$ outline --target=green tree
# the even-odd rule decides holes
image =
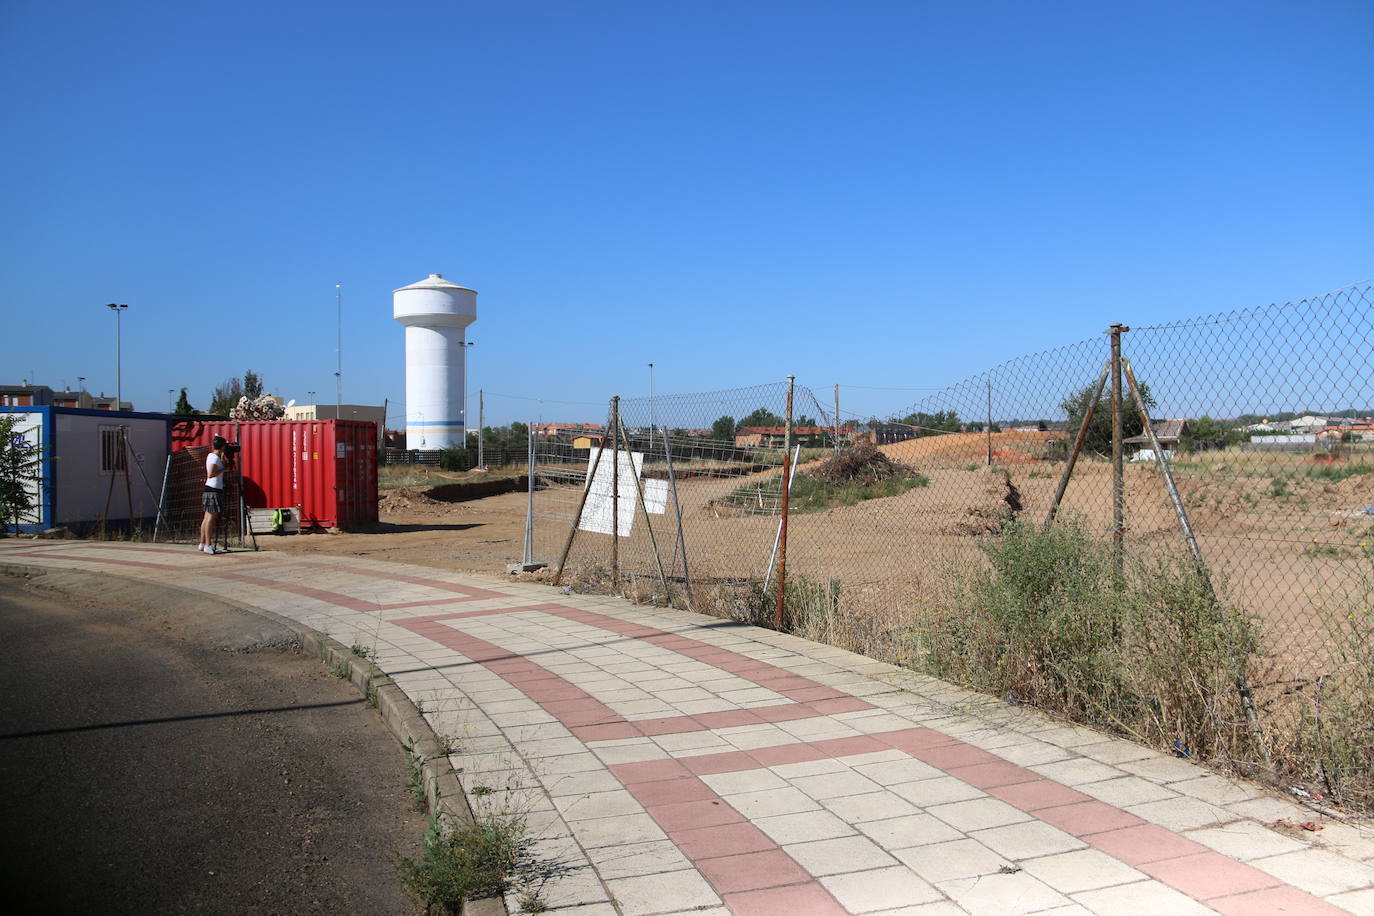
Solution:
[[[1242,441],[1243,435],[1232,423],[1215,419],[1205,415],[1188,422],[1188,434],[1180,440],[1180,448],[1184,451],[1195,451],[1200,444],[1210,446],[1217,443],[1224,448]]]
[[[734,417],[726,415],[719,418],[711,425],[711,438],[717,440],[733,441],[737,427]]]
[[[12,523],[17,534],[23,517],[37,507],[35,496],[40,484],[42,456],[39,449],[21,432],[14,429],[19,419],[13,415],[0,415],[0,526]]]
[[[187,394],[187,388],[184,387],[180,389],[180,393],[174,409],[174,414],[184,416],[192,416],[200,413],[189,402]]]
[[[952,410],[946,410],[933,413],[917,412],[905,416],[897,422],[907,425],[919,427],[916,434],[918,437],[938,434],[942,432],[958,432],[961,427],[961,421],[956,411]]]
[[[264,394],[264,387],[260,376],[250,369],[245,372],[242,383],[243,395],[251,400],[255,400]]]
[[[740,420],[737,428],[781,426],[785,425],[785,419],[761,406]]]
[[[241,380],[237,378],[230,378],[215,388],[213,392],[208,412],[213,415],[227,416],[229,410],[237,405],[239,400],[244,394],[243,386]]]
[[[1110,393],[1105,385],[1103,391],[1097,402],[1084,444],[1086,450],[1105,455],[1110,454],[1112,437],[1112,418]],[[1067,430],[1071,437],[1076,436],[1092,398],[1094,386],[1090,384],[1062,401],[1060,407],[1068,416]],[[1144,430],[1134,396],[1128,392],[1123,394],[1122,409],[1122,433],[1123,439],[1140,435]],[[1153,410],[1156,405],[1148,386],[1140,382],[1140,393],[1147,411]]]

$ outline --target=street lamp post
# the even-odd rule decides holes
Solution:
[[[106,306],[116,313],[117,331],[117,392],[115,410],[122,410],[122,336],[121,317],[123,312],[128,308],[128,304],[120,304],[110,303]]]
[[[175,408],[174,393],[176,389],[167,389],[168,397],[168,402],[169,406],[168,411],[170,414]]]

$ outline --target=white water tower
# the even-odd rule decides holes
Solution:
[[[466,327],[476,320],[476,292],[444,279],[442,275],[435,273],[425,279],[393,291],[393,317],[405,326],[406,354],[406,419],[407,449],[440,449],[450,446],[464,447],[466,430],[465,395]]]

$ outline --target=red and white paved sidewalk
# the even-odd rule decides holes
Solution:
[[[421,706],[436,731],[456,738],[455,761],[474,809],[523,812],[542,855],[569,867],[540,890],[546,905],[559,914],[693,914],[1140,913],[1374,913],[1374,834],[1331,821],[1309,840],[1265,827],[1277,819],[1312,821],[1313,813],[1256,786],[1227,780],[1189,762],[1020,709],[842,650],[705,616],[499,580],[376,561],[265,552],[206,556],[188,547],[0,540],[0,562],[90,571],[201,591],[287,616],[340,640],[375,648],[378,664]]]

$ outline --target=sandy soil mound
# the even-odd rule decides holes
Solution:
[[[913,463],[923,460],[961,461],[985,459],[988,439],[987,434],[980,432],[939,434],[881,446],[883,452],[897,460]],[[1064,436],[1058,431],[1030,432],[1005,431],[991,435],[994,453],[1000,465],[1038,459],[1044,456],[1046,442]]]

